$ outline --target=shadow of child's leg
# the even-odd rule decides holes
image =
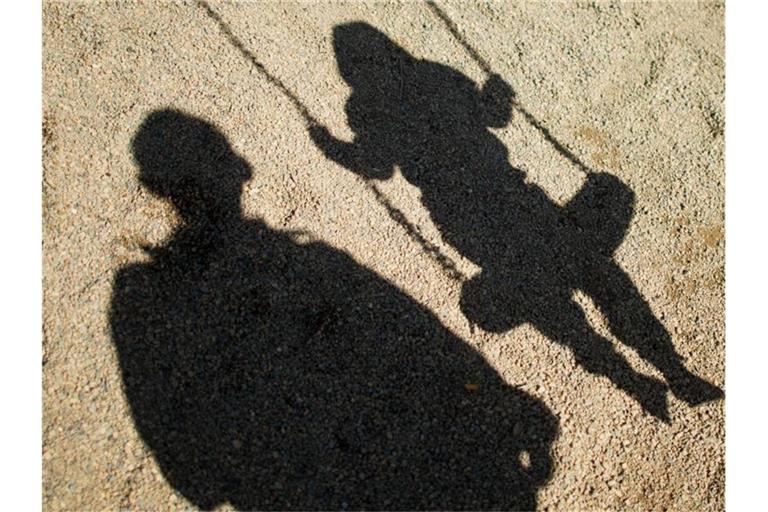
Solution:
[[[722,397],[722,391],[693,374],[685,368],[681,357],[676,351],[669,333],[656,317],[627,274],[613,261],[603,261],[588,268],[582,289],[595,300],[597,306],[605,316],[612,331],[622,342],[636,350],[641,357],[655,366],[666,378],[674,394],[689,404],[694,405]]]
[[[666,398],[666,386],[660,381],[636,372],[629,364],[622,355],[616,352],[610,341],[597,334],[589,324],[581,308],[573,301],[567,299],[555,304],[548,305],[543,315],[532,322],[541,332],[554,341],[567,346],[572,349],[576,360],[584,369],[591,373],[607,377],[616,386],[631,396],[650,414],[666,422],[669,421]]]

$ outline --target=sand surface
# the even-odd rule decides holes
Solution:
[[[171,108],[215,126],[253,171],[242,187],[242,216],[270,233],[294,233],[290,247],[319,247],[337,267],[363,276],[360,286],[382,287],[398,307],[417,312],[426,328],[484,358],[473,363],[508,392],[531,398],[558,426],[550,444],[551,476],[535,488],[536,507],[543,510],[723,510],[724,442],[723,398],[692,406],[668,390],[668,422],[652,414],[611,379],[588,370],[561,339],[608,339],[633,370],[664,383],[668,377],[616,333],[626,310],[625,332],[639,339],[667,336],[688,371],[724,390],[724,7],[719,3],[579,4],[440,2],[441,8],[479,58],[474,58],[425,2],[211,3],[212,12],[194,2],[88,3],[47,1],[43,7],[43,210],[44,330],[43,505],[48,510],[179,509],[202,506],[177,486],[157,458],[157,448],[136,425],[137,404],[128,398],[124,361],[115,329],[116,277],[127,268],[149,268],[153,257],[144,247],[165,245],[185,221],[173,207],[143,186],[131,142],[150,113]],[[588,184],[582,168],[608,174],[634,196],[633,210],[605,258],[629,280],[616,296],[593,275],[593,289],[606,289],[603,301],[576,285],[569,300],[583,310],[592,331],[558,320],[562,307],[535,286],[543,281],[558,289],[582,260],[544,224],[507,233],[503,209],[486,198],[537,190],[538,203],[558,213]],[[377,84],[360,85],[340,75],[339,52],[355,53],[355,44],[334,48],[334,27],[370,27],[408,53],[401,94],[433,84],[436,126],[424,166],[440,167],[442,155],[458,148],[442,186],[419,174],[416,158],[420,146],[368,112],[344,111],[352,92],[375,93]],[[472,81],[478,92],[488,78],[484,65],[512,88],[517,102],[510,119],[484,129],[469,114],[452,125],[443,113],[472,114],[461,103],[448,102],[451,93]],[[348,141],[368,133],[375,141],[364,158],[385,161],[392,171],[381,179],[369,182],[351,170],[355,163],[332,152],[333,141]],[[502,170],[524,171],[524,181],[512,185],[483,175],[473,184],[464,168],[508,152]],[[406,100],[387,97],[388,115],[422,122],[429,101],[394,113]],[[505,300],[528,301],[529,309],[518,321],[502,320]],[[523,251],[525,278],[507,270],[506,256]],[[471,400],[485,389],[470,380],[458,384]],[[301,109],[328,130],[308,131]],[[211,504],[227,509],[238,502],[225,497]],[[343,279],[331,296],[344,297]]]

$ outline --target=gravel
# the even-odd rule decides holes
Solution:
[[[43,6],[43,228],[44,243],[43,502],[45,509],[328,508],[478,508],[718,510],[724,509],[724,400],[718,399],[694,406],[666,391],[667,422],[607,378],[590,372],[548,328],[563,327],[559,322],[526,320],[500,328],[466,313],[466,286],[520,248],[482,223],[472,230],[485,194],[505,189],[480,176],[451,209],[428,180],[415,177],[409,138],[395,148],[373,139],[401,156],[384,180],[370,181],[349,170],[354,165],[323,148],[319,130],[308,130],[299,103],[333,141],[352,141],[363,129],[345,107],[355,87],[340,72],[333,29],[361,21],[390,39],[428,74],[442,67],[479,92],[492,71],[514,91],[518,107],[499,128],[473,128],[476,118],[447,125],[449,86],[433,90],[438,124],[478,138],[452,145],[458,152],[487,149],[506,152],[507,165],[525,174],[519,190],[540,190],[541,204],[560,212],[587,184],[584,167],[614,177],[634,196],[633,213],[609,257],[639,292],[624,308],[645,309],[645,336],[664,331],[687,370],[724,390],[724,42],[722,3],[617,4],[438,3],[479,59],[472,56],[425,3],[210,3],[231,35],[198,3],[86,3],[46,1]],[[207,123],[227,142],[202,144],[203,151],[222,147],[248,164],[249,178],[197,190],[239,190],[241,211],[231,220],[213,219],[220,252],[206,252],[172,197],[146,183],[133,141],[149,116],[168,108]],[[598,298],[581,288],[556,282],[583,314],[590,336],[608,340],[632,371],[664,384],[670,378],[630,347]],[[518,240],[534,254],[562,254],[543,264],[543,277],[574,275],[565,244],[529,225]],[[194,350],[206,333],[220,333],[220,323],[246,330],[232,335],[229,351]],[[181,245],[182,269],[203,268],[200,274],[180,275],[162,258],[188,233],[192,246]],[[269,290],[260,311],[241,295],[256,289]],[[170,358],[151,351],[173,338],[182,349]],[[517,297],[540,296],[532,276]],[[314,351],[296,350],[297,339],[316,343]],[[207,386],[218,386],[227,399],[213,400]],[[265,381],[265,360],[281,379]],[[489,282],[510,283],[515,275],[503,272]],[[285,421],[290,413],[310,415],[315,420]],[[467,180],[454,166],[442,177]],[[379,462],[404,464],[376,473]],[[204,365],[196,380],[183,372]],[[153,159],[174,152],[152,149]]]

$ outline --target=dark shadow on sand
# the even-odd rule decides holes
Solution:
[[[526,181],[525,173],[509,165],[508,150],[488,128],[506,126],[513,112],[514,91],[499,75],[491,75],[482,88],[452,67],[416,58],[371,25],[359,22],[336,26],[333,41],[340,74],[352,89],[345,111],[354,139],[349,142],[337,139],[322,125],[310,126],[310,136],[329,159],[369,180],[388,180],[397,165],[407,181],[420,189],[423,203],[445,241],[482,269],[480,274],[463,285],[461,305],[466,318],[488,331],[503,332],[528,322],[550,339],[571,349],[579,365],[590,373],[607,378],[656,417],[668,422],[667,389],[692,406],[724,396],[721,390],[687,370],[670,337],[632,281],[614,258],[633,216],[634,193],[611,174],[590,172],[582,189],[563,207],[552,201],[541,188]],[[665,383],[635,371],[609,341],[595,331],[572,296],[577,289],[590,296],[603,314],[615,336],[664,374]],[[525,110],[518,109],[561,154],[582,170],[588,169]]]
[[[196,506],[207,510],[227,501],[239,509],[535,509],[537,491],[552,473],[550,447],[558,432],[556,419],[539,400],[506,384],[478,353],[444,327],[427,309],[344,253],[320,242],[299,243],[293,234],[272,229],[257,219],[243,219],[240,206],[241,187],[251,174],[250,165],[234,153],[225,137],[211,124],[170,109],[149,114],[132,141],[143,187],[174,204],[182,223],[164,245],[147,249],[151,261],[126,266],[115,276],[110,320],[126,393],[137,429],[169,483]]]

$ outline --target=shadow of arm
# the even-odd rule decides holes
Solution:
[[[326,127],[319,125],[309,126],[309,134],[315,144],[323,153],[325,157],[355,173],[365,178],[384,180],[392,176],[393,164],[389,158],[384,158],[371,149],[367,148],[367,144],[361,143],[358,138],[353,142],[348,142],[335,138]]]

